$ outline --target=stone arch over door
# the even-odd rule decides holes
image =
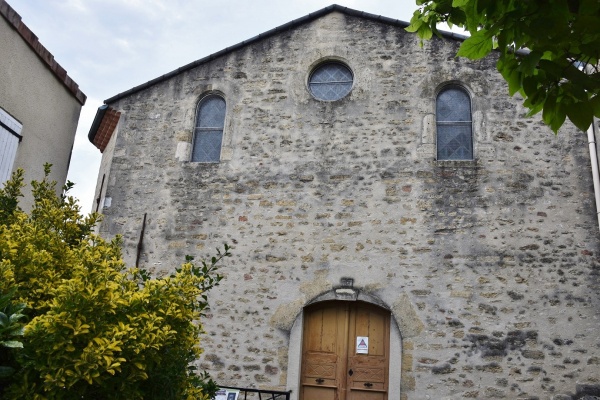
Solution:
[[[305,310],[320,304],[339,302],[359,302],[388,311],[390,315],[389,332],[389,358],[387,398],[391,400],[400,399],[402,371],[402,340],[399,328],[392,309],[379,299],[369,295],[361,293],[353,288],[338,288],[323,294],[308,302],[297,316],[290,330],[290,339],[288,353],[287,388],[292,390],[291,400],[299,400],[301,386],[300,384],[302,364],[302,355],[304,327],[304,318]]]

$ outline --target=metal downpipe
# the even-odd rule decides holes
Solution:
[[[589,149],[590,153],[590,158],[592,170],[594,193],[596,208],[596,213],[598,225],[598,229],[600,230],[600,177],[598,163],[598,158],[596,142],[596,133],[597,125],[598,121],[594,118],[593,123],[587,131]]]

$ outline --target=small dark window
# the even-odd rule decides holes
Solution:
[[[225,117],[226,105],[225,100],[221,97],[217,95],[209,95],[201,100],[198,106],[196,116],[196,124],[194,136],[192,156],[191,162],[219,162],[221,150]]]
[[[351,91],[353,83],[353,76],[351,70],[346,66],[340,63],[326,63],[318,66],[311,74],[309,80],[309,86],[311,94],[318,100],[333,101],[338,100],[344,97]]]
[[[465,90],[457,86],[449,86],[441,91],[437,96],[436,107],[437,135],[437,160],[473,160],[472,120],[471,119],[471,104],[470,97]]]

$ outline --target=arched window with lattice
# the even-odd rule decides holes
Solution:
[[[197,106],[193,145],[191,162],[200,162],[215,163],[220,161],[222,143],[226,109],[226,104],[224,99],[220,95],[211,94],[201,99]]]
[[[461,87],[456,85],[451,85],[443,88],[439,93],[436,100],[437,156],[437,160],[473,160],[473,145],[472,122],[471,99],[467,91]]]

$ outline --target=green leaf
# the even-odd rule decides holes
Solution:
[[[555,111],[555,116],[551,124],[549,125],[551,129],[552,129],[554,133],[557,133],[559,128],[564,124],[566,118],[566,114],[559,108],[558,107]]]
[[[544,70],[547,74],[549,79],[554,80],[561,80],[563,73],[563,68],[556,62],[545,59],[541,59],[538,64],[540,69]]]
[[[433,32],[431,28],[426,24],[422,24],[419,28],[417,32],[418,35],[420,39],[424,40],[428,40],[432,38],[433,36]]]
[[[498,61],[497,66],[498,69],[507,83],[509,87],[509,95],[512,96],[521,89],[521,75],[516,67],[517,67],[515,60],[511,59],[507,60],[502,60]]]
[[[542,117],[544,122],[548,125],[551,125],[551,123],[555,117],[556,105],[556,101],[557,99],[555,94],[551,92],[548,96],[544,105],[543,113]]]
[[[589,76],[585,73],[572,65],[568,65],[567,67],[563,69],[565,78],[566,78],[575,84],[583,87],[588,85],[588,84]]]
[[[588,104],[589,100],[588,92],[583,88],[568,81],[564,81],[558,87],[560,91],[559,95],[566,99],[571,99],[567,101],[570,105],[571,102],[583,104]],[[590,104],[590,108],[593,114],[593,110]]]
[[[593,120],[593,116],[592,107],[587,103],[578,102],[566,105],[566,113],[568,117],[579,130],[586,131],[589,127]]]
[[[535,95],[538,91],[538,82],[535,76],[528,76],[522,80],[522,85],[523,91],[526,97],[530,97]]]
[[[1,312],[0,313],[0,327],[8,327],[9,325],[9,319],[7,315]]]
[[[9,348],[23,348],[23,343],[19,341],[2,341],[1,343],[0,341],[0,346],[6,347]]]
[[[452,8],[453,4],[453,0],[437,0],[436,2],[431,5],[434,12],[433,15],[437,16],[438,15],[443,15],[449,13]]]
[[[415,19],[415,17],[413,17],[409,26],[405,28],[405,31],[412,33],[417,32],[423,23],[423,21],[419,19]]]
[[[1,295],[0,296],[0,309],[3,309],[7,307],[11,303],[11,299],[14,295],[16,293],[17,287],[13,287],[10,289],[5,293]]]
[[[463,9],[456,8],[452,8],[448,15],[448,19],[447,22],[450,28],[452,25],[456,25],[460,27],[463,27],[466,22],[466,17],[465,13]]]
[[[11,323],[15,323],[19,321],[20,319],[25,318],[25,315],[20,313],[15,313],[11,315],[10,315],[9,319]]]
[[[452,7],[454,8],[459,7],[463,7],[467,5],[471,0],[453,0],[452,3]]]
[[[566,118],[566,114],[562,110],[561,108],[557,106],[557,96],[553,93],[549,93],[545,103],[543,107],[543,120],[552,130],[556,134],[558,130],[563,124]]]
[[[544,88],[540,88],[529,95],[528,95],[523,104],[530,109],[530,114],[532,115],[542,110],[542,108],[546,99],[546,94]]]
[[[493,6],[495,1],[498,1],[496,0],[480,0],[472,2],[475,3],[477,8],[476,9],[479,14],[485,14],[484,12],[488,7]]]
[[[17,326],[12,327],[7,331],[8,335],[13,336],[24,336],[24,331],[25,327],[23,326],[15,325]]]
[[[477,31],[477,30],[480,25],[480,19],[477,10],[477,6],[476,1],[471,1],[466,5],[462,8],[465,14],[465,28],[472,34]]]
[[[589,101],[591,108],[592,106],[592,111],[595,117],[600,118],[600,94],[598,94]]]
[[[533,103],[525,101],[524,104],[529,110],[525,116],[530,117],[538,113],[543,110],[543,104],[545,104],[541,102],[537,103]]]
[[[528,75],[532,75],[539,62],[543,55],[543,53],[538,51],[533,51],[523,58],[521,62],[521,70],[523,74]]]
[[[478,31],[470,37],[465,40],[461,45],[457,54],[459,56],[466,57],[470,59],[479,59],[484,57],[489,54],[492,50],[493,46],[493,41],[487,30],[483,29]]]

